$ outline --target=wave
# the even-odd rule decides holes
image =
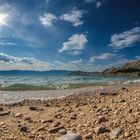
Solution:
[[[133,80],[129,80],[124,82],[124,84],[128,84],[135,83],[140,83],[140,79],[137,79]]]
[[[41,85],[25,84],[20,84],[6,85],[2,85],[0,86],[0,90],[5,91],[19,91],[34,90],[55,90],[70,89],[79,88],[83,87],[94,86],[103,86],[108,84],[106,83],[73,83],[73,84],[71,83],[69,84],[57,84]]]

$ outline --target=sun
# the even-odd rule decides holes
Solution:
[[[0,27],[5,26],[9,25],[7,23],[8,14],[2,13],[0,13]]]

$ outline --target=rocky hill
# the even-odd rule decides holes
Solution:
[[[106,69],[101,73],[104,75],[117,75],[124,76],[122,75],[127,76],[140,76],[140,60],[138,60],[128,63],[124,64],[122,67],[116,68],[112,68]]]

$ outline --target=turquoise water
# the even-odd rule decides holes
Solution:
[[[76,86],[73,85],[77,85],[77,87],[78,87],[86,85],[107,85],[124,83],[125,84],[133,82],[140,82],[140,77],[122,77],[118,76],[116,77],[112,76],[108,77],[100,76],[95,76],[91,77],[87,76],[54,76],[36,75],[0,75],[0,82],[1,88],[5,88],[12,87],[12,89],[19,87],[22,87],[22,89],[26,86],[27,89],[29,89],[33,87],[38,87],[39,88],[41,87],[45,89],[58,89],[76,87]],[[38,88],[34,88],[36,89]]]

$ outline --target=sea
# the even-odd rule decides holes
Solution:
[[[77,88],[89,86],[106,85],[123,84],[136,83],[140,82],[140,77],[136,77],[116,76],[70,76],[60,75],[56,76],[50,75],[42,75],[38,74],[34,75],[18,75],[15,74],[11,75],[0,75],[0,90],[45,90],[66,89]]]

